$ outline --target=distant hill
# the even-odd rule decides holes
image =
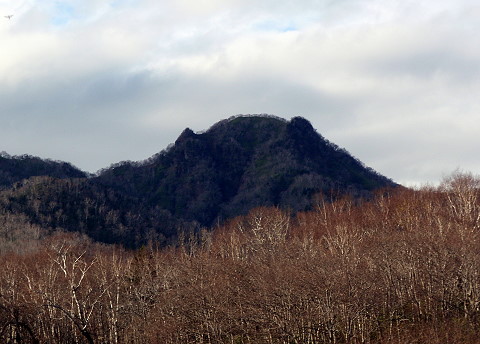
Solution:
[[[5,187],[10,187],[15,183],[34,176],[49,176],[57,178],[83,178],[87,177],[87,174],[68,163],[49,160],[44,160],[38,157],[27,155],[11,156],[3,151],[0,155],[0,188]]]
[[[277,206],[293,212],[310,209],[315,203],[315,195],[324,193],[351,194],[356,197],[367,196],[375,189],[396,186],[391,180],[366,167],[359,161],[318,134],[305,118],[296,117],[289,121],[271,116],[236,116],[217,123],[205,132],[195,133],[187,127],[172,146],[144,162],[123,162],[114,165],[91,178],[67,164],[56,163],[48,170],[49,162],[32,160],[25,166],[40,166],[27,170],[9,168],[8,180],[14,181],[30,176],[44,175],[49,177],[36,177],[0,193],[0,207],[6,212],[27,216],[32,223],[51,229],[58,228],[85,233],[98,241],[122,243],[136,248],[151,239],[165,243],[175,239],[179,231],[194,231],[245,213],[257,206]],[[13,162],[24,163],[21,158]]]

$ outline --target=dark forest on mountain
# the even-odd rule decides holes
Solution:
[[[0,194],[0,220],[14,217],[45,229],[41,232],[60,230],[85,234],[96,241],[121,244],[135,249],[152,241],[165,245],[174,243],[180,232],[198,232],[201,228],[216,225],[259,206],[277,206],[292,213],[311,209],[318,194],[337,193],[365,197],[379,187],[396,186],[392,181],[382,176],[318,134],[307,120],[296,116],[290,121],[270,116],[238,116],[217,123],[205,132],[197,134],[186,128],[172,146],[143,162],[120,162],[91,176],[66,163],[49,161],[29,156],[11,157],[4,154],[0,159],[0,185],[4,186]]]

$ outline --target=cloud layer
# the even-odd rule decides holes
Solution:
[[[466,0],[453,1],[309,0],[293,1],[214,0],[178,1],[130,0],[0,1],[0,12],[15,16],[0,22],[1,59],[0,70],[0,149],[12,154],[27,153],[71,162],[83,169],[93,171],[118,161],[144,159],[166,147],[186,126],[203,131],[218,120],[240,113],[270,113],[288,118],[299,115],[309,119],[320,133],[375,169],[398,182],[409,185],[438,181],[457,167],[480,174],[480,164],[475,154],[480,148],[476,132],[480,126],[480,103],[475,92],[480,86],[479,4]]]

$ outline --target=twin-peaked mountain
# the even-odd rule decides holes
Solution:
[[[122,162],[102,171],[92,178],[68,165],[51,165],[51,170],[38,168],[42,173],[27,173],[28,168],[16,177],[13,169],[9,169],[7,181],[1,180],[5,174],[0,163],[0,185],[13,185],[0,194],[0,206],[3,213],[21,215],[33,223],[45,228],[60,228],[71,231],[80,231],[102,242],[119,242],[134,247],[151,240],[166,242],[175,238],[179,231],[195,230],[202,226],[210,226],[259,206],[277,206],[294,212],[309,209],[315,204],[315,196],[322,193],[349,193],[355,196],[363,196],[378,188],[397,185],[390,180],[367,168],[359,161],[318,134],[307,120],[297,117],[289,121],[269,116],[237,116],[216,124],[202,134],[186,128],[171,147],[143,162]],[[23,178],[39,175],[19,183],[11,183]]]

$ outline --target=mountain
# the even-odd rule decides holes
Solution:
[[[243,214],[257,206],[276,206],[294,212],[311,209],[315,204],[315,196],[322,193],[351,194],[356,197],[368,196],[374,189],[396,186],[391,180],[366,167],[359,161],[318,134],[305,118],[296,117],[288,121],[274,116],[236,116],[215,124],[205,132],[196,133],[186,128],[172,146],[143,162],[121,162],[101,171],[97,176],[88,178],[68,169],[45,169],[45,177],[33,177],[0,193],[0,207],[5,212],[27,216],[32,223],[48,229],[62,228],[71,231],[80,231],[99,241],[137,247],[151,240],[167,243],[175,238],[179,231],[196,231],[201,227],[208,227],[232,217]],[[11,173],[10,180],[18,180],[21,176],[38,176],[40,173]]]
[[[270,116],[238,116],[217,123],[205,132],[196,134],[188,128],[184,130],[171,148],[153,157],[142,164],[127,162],[103,171],[95,180],[104,186],[119,189],[134,197],[143,199],[148,204],[162,207],[176,216],[189,220],[196,220],[207,227],[216,221],[241,214],[256,206],[278,206],[295,211],[310,209],[314,202],[314,195],[334,189],[341,193],[349,193],[360,196],[379,188],[395,185],[392,181],[367,168],[359,161],[318,134],[305,118],[296,117],[289,121]]]

